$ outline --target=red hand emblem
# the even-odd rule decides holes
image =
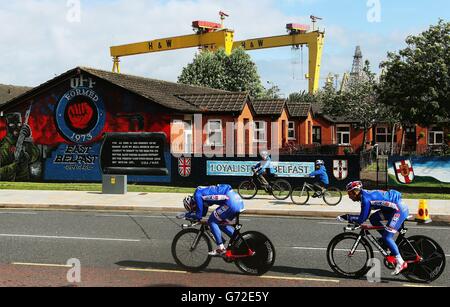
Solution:
[[[94,114],[94,111],[92,107],[89,103],[85,102],[81,102],[70,105],[68,109],[68,115],[71,125],[76,129],[86,129],[88,126]]]

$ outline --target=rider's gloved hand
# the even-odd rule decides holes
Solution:
[[[185,219],[187,214],[188,213],[181,213],[177,215],[176,218],[179,219]]]
[[[343,216],[338,216],[337,219],[339,222],[345,222],[349,220],[349,216],[347,215],[341,215]]]

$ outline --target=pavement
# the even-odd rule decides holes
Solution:
[[[31,191],[1,190],[0,195],[0,208],[5,209],[72,210],[122,211],[151,212],[183,212],[182,200],[187,195],[178,193],[129,193],[125,195],[106,195],[99,192],[57,191]],[[328,206],[318,199],[310,200],[310,204],[306,206],[300,206],[292,204],[289,199],[285,201],[279,201],[268,195],[258,195],[256,199],[245,201],[246,215],[273,216],[311,217],[324,218],[333,218],[346,213],[359,214],[360,210],[359,204],[352,202],[346,195],[338,206]],[[431,217],[434,222],[443,222],[450,223],[450,200],[427,200]],[[409,206],[411,215],[418,214],[419,200],[408,200],[404,202]]]

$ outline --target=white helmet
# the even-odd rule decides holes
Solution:
[[[262,151],[260,154],[263,159],[266,160],[267,160],[267,157],[268,159],[270,155],[268,151]]]
[[[187,196],[183,201],[184,206],[187,212],[194,212],[196,208],[196,206],[195,199],[191,196]]]
[[[322,160],[318,160],[315,162],[316,166],[321,166],[325,165],[324,161]]]

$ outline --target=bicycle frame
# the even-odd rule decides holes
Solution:
[[[363,237],[368,239],[370,243],[372,243],[390,264],[396,264],[395,258],[391,257],[389,253],[382,247],[370,232],[372,230],[383,230],[386,228],[383,226],[376,226],[360,225],[361,231],[359,236],[351,250],[350,249],[349,257],[353,256]],[[415,264],[420,263],[424,258],[420,257],[417,251],[411,243],[405,237],[408,230],[405,228],[403,224],[399,232],[399,239],[405,240],[416,255],[416,260],[405,261],[409,264]],[[345,231],[353,229],[345,228]]]
[[[240,232],[242,226],[239,221],[239,217],[237,216],[235,225],[229,224],[223,224],[229,226],[233,226],[235,229],[234,233],[230,240],[227,251],[224,257],[226,261],[230,261],[231,262],[243,258],[254,257],[255,253],[250,247],[242,236]],[[204,221],[200,222],[196,223],[189,226],[183,224],[183,228],[192,228],[199,224],[201,225],[200,230],[193,242],[191,247],[191,251],[195,250],[199,242],[200,238],[205,233],[211,240],[217,244],[215,239],[210,230],[208,222]],[[243,241],[248,251],[247,254],[237,255],[233,254],[233,250],[229,249],[241,240]]]

